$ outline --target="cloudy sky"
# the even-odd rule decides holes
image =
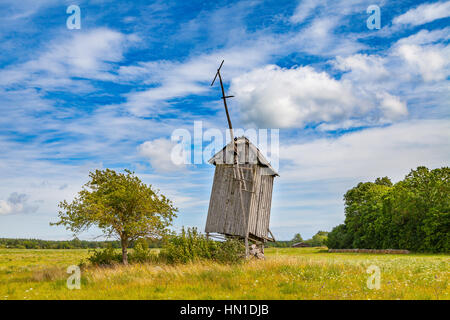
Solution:
[[[174,226],[196,226],[204,230],[214,168],[207,164],[175,166],[171,161],[172,133],[179,128],[194,132],[194,121],[202,121],[203,129],[225,130],[227,123],[217,87],[209,87],[220,61],[226,59],[222,72],[228,93],[235,96],[230,102],[233,126],[244,129],[279,129],[279,176],[275,181],[270,228],[278,239],[289,239],[298,231],[307,239],[319,230],[329,230],[344,220],[342,194],[358,182],[389,175],[396,182],[420,164],[433,168],[449,165],[450,157],[450,1],[380,1],[348,0],[318,1],[314,0],[228,1],[111,1],[1,0],[0,5],[0,184],[0,237],[29,237],[49,239],[71,239],[71,234],[62,227],[50,227],[48,222],[57,220],[57,203],[64,199],[70,200],[87,180],[89,171],[98,168],[129,169],[173,199],[180,212]],[[81,29],[68,29],[66,9],[74,3],[81,8]],[[369,5],[380,6],[381,29],[367,27]],[[91,239],[99,234],[95,229],[82,235],[83,239]]]

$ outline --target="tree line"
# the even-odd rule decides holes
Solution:
[[[328,232],[324,231],[318,231],[312,238],[305,240],[304,241],[300,233],[296,233],[293,238],[292,240],[269,242],[266,243],[266,247],[274,247],[283,248],[290,247],[294,244],[299,243],[304,243],[311,247],[316,247],[325,246],[326,244],[327,239],[328,235]]]
[[[52,240],[9,238],[0,238],[0,248],[32,249],[90,249],[111,248],[116,249],[121,248],[121,242],[117,240],[91,241],[89,240],[80,240],[76,238],[72,240]],[[296,234],[292,240],[283,240],[275,242],[267,242],[265,247],[290,247],[295,243],[302,242],[306,243],[312,247],[324,246],[325,244],[328,232],[322,231],[318,231],[311,239],[303,240],[300,234]],[[156,240],[148,239],[142,239],[146,241],[148,248],[162,248],[165,240],[161,239]],[[130,248],[134,248],[136,242],[132,242],[129,246]]]
[[[450,167],[444,167],[431,170],[422,166],[410,172],[404,179],[394,184],[388,177],[378,178],[373,182],[361,182],[355,187],[347,191],[344,196],[345,206],[345,219],[344,223],[335,227],[328,235],[326,245],[330,248],[342,249],[351,248],[380,249],[405,249],[416,252],[450,252]]]
[[[98,241],[80,240],[76,238],[72,240],[64,240],[60,241],[52,240],[27,239],[0,238],[0,248],[32,249],[86,249],[109,248],[121,248],[120,241]],[[147,244],[149,248],[157,248],[162,247],[160,241],[155,241],[147,240]],[[133,247],[135,243],[131,243],[131,247]]]

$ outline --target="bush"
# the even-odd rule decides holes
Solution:
[[[233,264],[237,263],[242,262],[245,257],[245,247],[242,241],[234,239],[229,239],[224,242],[218,242],[218,247],[214,255],[213,254],[213,259],[221,263],[226,263]]]
[[[94,253],[89,257],[88,256],[88,261],[94,265],[112,265],[117,264],[122,262],[122,257],[121,253],[118,252],[111,246],[108,247],[103,249],[93,250],[89,251]]]
[[[140,263],[153,262],[157,261],[158,257],[157,254],[153,254],[149,248],[149,246],[146,240],[142,238],[138,239],[134,245],[133,250],[129,255],[129,262],[132,263]]]
[[[113,246],[109,245],[108,247],[101,249],[91,250],[89,251],[94,253],[89,257],[87,259],[91,264],[96,265],[112,265],[122,263],[122,254],[118,251]],[[145,239],[138,239],[135,243],[133,249],[128,255],[128,259],[130,263],[141,263],[154,262],[158,260],[158,255],[151,252],[149,248],[148,244]],[[84,265],[83,261],[80,265]]]
[[[187,231],[183,228],[180,235],[175,235],[170,238],[160,254],[160,258],[165,260],[169,263],[186,263],[201,260],[211,260],[223,263],[237,263],[243,260],[245,251],[242,242],[237,240],[229,240],[222,242],[214,241],[206,239],[206,237],[198,232],[196,228],[188,228]]]
[[[184,264],[201,260],[210,260],[226,264],[234,264],[243,261],[245,256],[245,250],[243,242],[232,238],[222,242],[205,239],[207,238],[198,232],[196,228],[188,228],[187,231],[183,228],[181,234],[171,236],[166,242],[163,248],[159,254],[154,253],[149,249],[148,242],[144,239],[137,240],[129,254],[129,263],[166,262],[172,264],[180,263]],[[92,265],[109,265],[120,264],[122,261],[122,255],[111,246],[103,249],[92,250],[93,254],[87,259]]]

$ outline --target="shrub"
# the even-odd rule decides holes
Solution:
[[[121,253],[118,252],[111,246],[108,247],[103,249],[93,250],[89,251],[94,253],[88,258],[89,262],[95,265],[110,265],[117,264],[122,262],[122,257]]]
[[[156,261],[158,257],[157,254],[153,254],[149,248],[149,246],[146,240],[142,238],[141,238],[136,241],[134,245],[133,250],[129,255],[129,261],[132,263],[141,263],[152,262]]]
[[[244,247],[241,241],[235,240],[229,240],[222,242],[214,241],[206,239],[206,237],[198,232],[196,228],[188,228],[187,231],[183,227],[181,234],[172,236],[168,241],[160,254],[160,258],[165,260],[169,263],[186,263],[201,260],[212,260],[223,263],[236,263],[243,260],[244,255]]]
[[[219,242],[218,247],[213,257],[213,259],[219,262],[224,263],[228,263],[232,264],[242,262],[245,257],[245,247],[242,241],[235,239],[229,239],[224,242]]]

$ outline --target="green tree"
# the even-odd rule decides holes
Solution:
[[[412,251],[427,252],[450,252],[450,238],[448,230],[450,230],[450,168],[446,167],[430,170],[425,167],[419,167],[412,171],[402,180],[393,185],[387,177],[377,179],[373,182],[360,183],[345,194],[345,223],[334,228],[328,236],[327,246],[331,248],[407,249]]]
[[[378,185],[383,185],[388,187],[392,187],[393,185],[391,181],[388,177],[381,177],[383,178],[378,178],[375,180],[375,184]]]
[[[352,242],[351,237],[347,232],[345,224],[340,224],[332,229],[332,230],[328,235],[326,242],[326,245],[328,248],[339,249],[351,248]]]
[[[294,238],[292,240],[293,243],[303,242],[303,239],[301,235],[299,234],[301,233],[296,233],[294,236]]]
[[[98,170],[89,173],[90,181],[85,184],[82,189],[70,204],[65,200],[59,203],[59,221],[50,225],[63,225],[76,235],[86,230],[92,226],[97,226],[106,237],[114,237],[121,241],[122,253],[122,260],[124,264],[128,264],[128,254],[127,250],[129,243],[142,237],[157,239],[168,233],[168,229],[178,210],[173,205],[171,201],[158,191],[152,189],[151,185],[146,185],[132,172],[126,169],[124,173],[118,173],[109,169],[104,170]]]
[[[425,167],[419,167],[415,170],[412,170],[404,179],[396,184],[389,196],[384,199],[386,222],[390,223],[390,228],[387,239],[389,239],[390,245],[415,251],[425,251],[446,252],[450,252],[450,239],[448,231],[450,227],[450,168],[446,167],[430,170]]]
[[[328,232],[324,231],[318,231],[312,238],[305,241],[305,242],[314,247],[317,247],[326,245],[326,243],[328,236]]]
[[[346,216],[345,221],[347,235],[351,238],[353,248],[377,248],[382,240],[384,224],[380,223],[380,214],[383,209],[383,204],[382,199],[389,191],[392,187],[389,178],[378,178],[375,183],[370,182],[360,183],[355,187],[351,189],[344,195],[345,205],[345,212]]]

